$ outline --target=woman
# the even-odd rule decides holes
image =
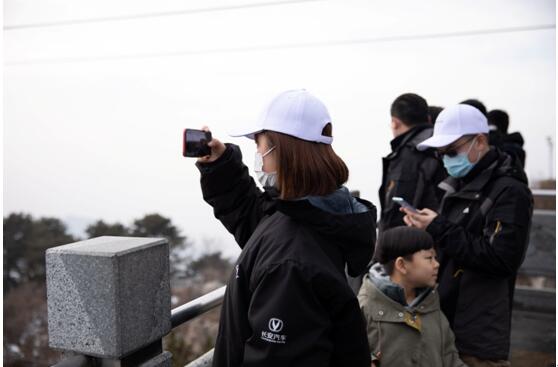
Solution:
[[[225,145],[216,139],[210,141],[211,155],[198,159],[197,165],[201,172],[201,185],[204,198],[214,209],[215,215],[234,236],[242,251],[227,286],[213,361],[213,366],[371,366],[371,359],[366,337],[365,323],[356,298],[346,282],[345,268],[351,276],[362,274],[372,256],[375,237],[376,210],[370,202],[354,199],[343,185],[348,178],[348,169],[331,147],[331,121],[325,106],[317,99],[304,90],[286,91],[276,97],[265,110],[257,126],[235,135],[254,139],[257,146],[255,172],[265,191],[260,190],[249,175],[238,147],[231,144]]]

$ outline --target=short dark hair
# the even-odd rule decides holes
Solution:
[[[508,132],[509,122],[509,116],[505,111],[496,109],[492,110],[487,114],[488,124],[496,126],[499,132],[506,133]]]
[[[419,251],[432,249],[434,246],[434,242],[430,234],[424,230],[412,227],[402,226],[398,226],[387,230],[380,233],[377,243],[375,253],[375,260],[382,264],[385,270],[389,275],[393,274],[395,261],[399,257],[403,257],[408,260],[411,260],[413,254]]]
[[[395,99],[391,106],[391,116],[400,119],[406,126],[414,126],[423,123],[428,123],[428,104],[424,98],[416,94],[411,93],[407,93],[401,95]]]
[[[432,124],[435,124],[435,122],[438,116],[443,109],[442,107],[436,106],[429,106],[428,109],[429,114],[431,121]]]
[[[261,133],[266,135],[276,155],[278,188],[280,192],[280,199],[289,200],[311,195],[322,196],[331,194],[347,181],[349,176],[349,171],[345,163],[334,151],[330,144],[306,141],[289,135],[271,131],[265,131]],[[329,122],[323,129],[322,136],[332,136],[332,126]]]
[[[487,109],[485,105],[480,101],[476,99],[468,99],[461,102],[459,103],[462,104],[469,105],[474,107],[478,109],[484,116],[487,116]]]

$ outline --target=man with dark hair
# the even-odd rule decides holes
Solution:
[[[485,116],[487,116],[487,109],[485,105],[480,101],[476,99],[468,99],[461,102],[459,103],[462,104],[469,105],[476,108]]]
[[[490,111],[487,115],[488,124],[491,131],[497,131],[504,134],[507,134],[509,125],[509,115],[505,111],[496,109]]]
[[[524,142],[522,135],[518,132],[508,134],[509,120],[509,116],[505,111],[496,109],[489,112],[487,115],[488,122],[490,130],[489,136],[490,144],[509,154],[520,162],[522,167],[525,167],[525,152],[523,148]]]
[[[450,177],[439,184],[446,192],[438,211],[423,209],[416,212],[405,209],[407,225],[426,230],[434,239],[440,261],[439,282],[439,292],[442,308],[452,327],[456,337],[456,344],[463,361],[470,367],[509,367],[510,336],[512,304],[517,272],[526,254],[533,208],[533,200],[524,171],[510,156],[489,145],[488,138],[489,129],[486,118],[477,108],[460,104],[446,109],[440,114],[432,137],[419,145],[418,149],[437,148]]]
[[[441,111],[443,110],[443,108],[438,106],[429,106],[428,109],[431,123],[434,124],[435,124],[436,119]]]
[[[432,136],[432,126],[429,122],[428,104],[425,99],[416,94],[408,93],[397,97],[391,106],[391,128],[394,138],[391,142],[392,152],[383,159],[383,174],[382,183],[379,194],[382,209],[379,229],[384,230],[397,226],[404,225],[403,214],[399,210],[399,205],[393,202],[392,197],[402,197],[414,206],[433,208],[437,208],[443,191],[437,189],[437,183],[443,180],[446,176],[443,167],[434,150],[419,152],[416,148],[417,144]]]

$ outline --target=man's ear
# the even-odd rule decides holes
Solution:
[[[484,149],[488,149],[490,145],[488,135],[484,134],[479,134],[477,137],[477,144],[481,143],[480,144],[483,148]]]
[[[396,117],[391,116],[391,127],[393,130],[397,130],[400,129],[403,123],[401,120]]]

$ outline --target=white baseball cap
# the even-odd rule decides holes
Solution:
[[[434,128],[433,136],[417,145],[417,150],[425,150],[429,148],[437,148],[444,147],[454,142],[465,135],[484,134],[488,134],[489,129],[486,117],[476,108],[469,105],[461,104],[445,108],[438,116]]]
[[[322,135],[322,131],[327,124],[332,122],[326,107],[321,101],[304,89],[299,89],[282,92],[271,101],[264,110],[260,117],[254,125],[229,133],[232,137],[245,136],[254,140],[255,134],[265,130],[273,131],[293,136],[307,141],[331,144],[334,138]]]

